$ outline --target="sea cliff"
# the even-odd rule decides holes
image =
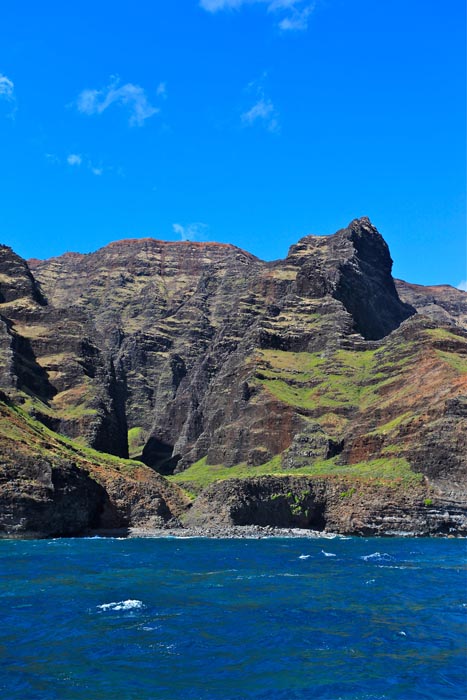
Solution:
[[[0,536],[57,536],[98,530],[142,528],[272,526],[358,534],[467,534],[467,294],[448,286],[425,287],[393,279],[391,255],[382,236],[366,217],[329,236],[307,236],[291,247],[286,259],[267,263],[233,246],[213,243],[169,242],[147,239],[118,241],[87,255],[72,253],[48,260],[24,260],[8,247],[0,245]]]

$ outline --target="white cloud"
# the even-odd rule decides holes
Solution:
[[[253,126],[256,122],[265,127],[268,131],[278,133],[280,130],[279,115],[271,99],[265,93],[263,85],[263,81],[266,77],[265,73],[261,80],[251,82],[247,87],[247,91],[254,94],[255,101],[252,106],[241,114],[241,121],[246,126]]]
[[[67,157],[67,163],[72,166],[80,166],[82,163],[82,156],[79,154],[69,154]]]
[[[458,289],[463,291],[467,291],[467,280],[462,280],[457,287]]]
[[[120,86],[118,77],[114,77],[109,86],[99,90],[93,90],[87,89],[82,91],[78,97],[76,104],[79,111],[84,114],[90,115],[101,114],[113,104],[124,107],[128,110],[130,115],[128,123],[132,126],[142,126],[146,120],[159,112],[159,108],[151,105],[145,91],[141,86],[130,83]],[[165,95],[165,84],[161,83],[156,92],[161,97],[163,93],[158,91],[163,85],[162,89]]]
[[[241,119],[243,124],[250,126],[259,121],[263,123],[270,132],[278,132],[280,129],[275,108],[271,100],[265,98],[261,98],[247,111],[241,114]]]
[[[70,166],[82,166],[96,176],[101,176],[104,172],[102,165],[97,166],[86,156],[75,153],[71,153],[66,158],[66,163]],[[60,159],[53,154],[46,153],[45,156],[51,163],[58,165],[61,163]]]
[[[10,100],[10,101],[14,99],[14,83],[6,76],[0,73],[0,97],[3,99]]]
[[[198,222],[196,223],[191,223],[184,226],[177,223],[173,224],[173,230],[176,234],[180,235],[182,241],[190,241],[199,240],[206,237],[207,232],[209,227],[203,223]]]
[[[283,31],[302,31],[308,29],[308,19],[314,9],[314,5],[311,4],[299,9],[294,8],[289,16],[284,17],[278,24],[279,28]]]
[[[6,75],[0,73],[0,99],[8,103],[9,103],[10,107],[6,114],[6,116],[14,118],[16,110],[16,99],[14,89],[14,85],[13,81],[9,79]]]
[[[315,3],[308,0],[200,0],[199,4],[205,10],[211,13],[215,13],[224,10],[232,10],[239,9],[246,5],[261,4],[265,6],[268,13],[276,13],[281,17],[277,24],[282,31],[293,31],[306,30],[308,26],[308,19],[315,7]]]

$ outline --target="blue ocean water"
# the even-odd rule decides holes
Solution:
[[[466,540],[392,539],[263,539],[259,540],[155,539],[91,539],[32,541],[0,541],[0,587],[2,622],[0,630],[0,697],[25,700],[150,700],[290,700],[319,699],[372,700],[465,699],[467,686],[466,651],[467,613]]]

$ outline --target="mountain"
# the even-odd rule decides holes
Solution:
[[[467,294],[448,286],[426,287],[392,280],[392,262],[386,242],[366,217],[329,236],[307,236],[292,246],[286,259],[267,263],[234,246],[214,243],[166,242],[150,239],[118,241],[87,255],[70,253],[48,260],[23,260],[8,247],[0,245],[0,455],[1,528],[5,534],[81,532],[85,529],[185,521],[195,524],[294,524],[352,532],[466,532]]]

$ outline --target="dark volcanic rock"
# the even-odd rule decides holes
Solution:
[[[367,339],[378,339],[387,335],[415,312],[414,308],[400,301],[391,274],[392,262],[387,245],[380,234],[367,218],[353,221],[348,227],[331,236],[324,237],[308,236],[292,247],[289,253],[288,261],[299,266],[296,283],[297,293],[319,298],[330,295],[342,303],[353,319],[354,329]]]
[[[180,488],[141,464],[122,461],[80,447],[47,430],[13,406],[6,396],[0,392],[0,536],[60,536],[81,534],[89,530],[137,527],[159,527],[180,516],[189,505],[189,500]]]
[[[44,305],[45,301],[36,281],[31,272],[26,261],[19,256],[8,246],[0,245],[0,304],[6,304],[23,300],[27,303]]]
[[[459,326],[467,330],[467,293],[448,285],[425,286],[407,283],[401,280],[395,280],[396,288],[401,299],[416,309],[418,313],[424,314],[432,319],[438,324]]]
[[[306,466],[318,460],[326,460],[332,458],[341,453],[343,447],[342,442],[338,442],[329,437],[318,423],[311,421],[304,425],[303,431],[296,434],[289,448],[284,455],[282,461],[282,465],[283,469],[292,469]]]
[[[99,522],[99,514],[102,509],[105,497],[105,493],[101,486],[90,478],[86,471],[78,469],[72,462],[64,461],[59,464],[52,465],[50,461],[30,456],[18,459],[14,466],[3,461],[0,465],[0,513],[0,536],[54,536],[59,535],[63,536],[79,534],[91,527],[96,527]]]
[[[274,477],[270,476],[243,480],[230,479],[213,485],[204,490],[185,517],[184,522],[189,525],[257,525],[261,526],[272,525],[279,527],[301,527],[324,531],[325,490],[322,483],[313,483],[305,477]]]
[[[184,518],[184,522],[188,527],[199,526],[208,528],[250,525],[309,528],[314,530],[356,535],[411,535],[420,536],[450,534],[467,535],[467,499],[461,503],[442,498],[425,484],[421,484],[408,490],[402,485],[388,485],[337,478],[325,478],[264,476],[250,479],[231,479],[213,484],[202,492]]]

